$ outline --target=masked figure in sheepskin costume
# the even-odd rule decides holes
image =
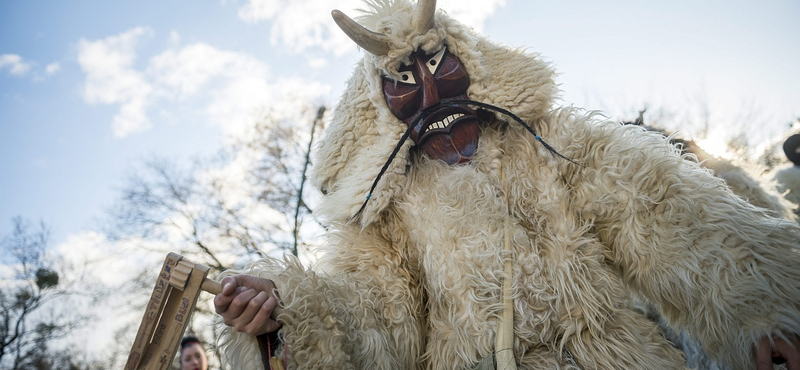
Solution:
[[[304,268],[296,258],[266,259],[223,279],[223,292],[215,297],[215,308],[229,328],[220,342],[233,368],[261,369],[258,335],[279,330],[281,344],[275,355],[291,369],[470,369],[475,367],[533,369],[684,369],[683,356],[661,334],[654,323],[630,308],[632,293],[653,303],[674,329],[687,331],[703,344],[709,355],[738,369],[756,369],[756,358],[769,363],[773,351],[797,367],[800,325],[800,225],[771,216],[734,195],[724,182],[696,163],[684,160],[662,134],[599,120],[576,109],[554,107],[557,89],[552,68],[537,56],[488,41],[441,12],[435,12],[435,0],[369,2],[370,11],[357,23],[338,11],[333,14],[340,27],[368,53],[359,61],[316,154],[314,180],[325,195],[316,211],[329,223],[324,256],[313,268]]]

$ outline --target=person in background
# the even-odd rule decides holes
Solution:
[[[186,336],[181,342],[180,347],[179,364],[181,370],[208,370],[208,359],[204,349],[199,339],[194,336]]]

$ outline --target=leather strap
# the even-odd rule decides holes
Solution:
[[[269,333],[257,336],[258,345],[261,356],[262,363],[264,367],[264,369],[269,370],[270,368],[269,360],[271,356],[271,352],[270,337]]]
[[[275,331],[275,332],[263,334],[256,337],[257,340],[263,366],[265,370],[284,370],[283,362],[280,358],[274,357],[274,353],[281,344],[281,340],[278,335],[279,331]]]

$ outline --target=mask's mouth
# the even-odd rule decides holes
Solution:
[[[441,160],[451,165],[469,162],[477,147],[480,135],[479,121],[476,111],[465,105],[454,105],[445,103],[437,105],[425,111],[411,136],[418,148],[433,158]]]

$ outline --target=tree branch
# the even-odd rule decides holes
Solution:
[[[307,169],[310,163],[310,157],[316,125],[322,120],[326,107],[320,106],[317,112],[316,118],[314,119],[310,133],[310,137],[305,157],[305,160],[300,185],[297,196],[297,202],[294,215],[294,224],[293,237],[294,235],[293,255],[297,256],[298,252],[297,245],[298,247],[299,215],[301,207],[304,203],[302,200],[303,191],[306,180],[306,175]]]

